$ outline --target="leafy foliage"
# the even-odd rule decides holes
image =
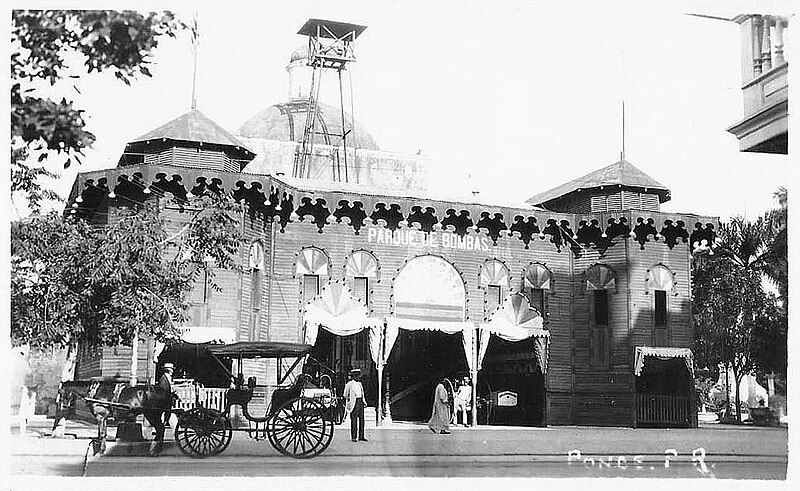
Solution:
[[[699,364],[712,367],[722,362],[732,369],[736,391],[735,408],[740,405],[739,383],[745,375],[757,369],[785,372],[787,356],[787,319],[784,304],[778,297],[764,290],[762,280],[765,276],[775,280],[784,300],[787,284],[785,209],[773,211],[751,222],[738,217],[721,226],[715,256],[697,256],[693,264],[693,302],[695,338],[695,355]]]
[[[22,145],[41,153],[37,156],[40,163],[52,153],[66,155],[64,167],[69,167],[73,160],[79,163],[85,149],[91,146],[96,137],[85,128],[84,112],[65,98],[57,101],[35,95],[35,83],[42,81],[52,86],[61,80],[81,78],[74,74],[68,60],[75,56],[81,57],[88,74],[112,70],[114,75],[128,85],[140,74],[151,76],[150,68],[152,54],[162,36],[174,37],[178,31],[187,27],[170,12],[144,14],[132,11],[13,10],[11,70],[11,135],[18,143],[11,147],[19,149]],[[16,158],[13,165],[12,191],[24,191],[35,208],[42,198],[50,199],[48,195],[36,191],[38,178],[45,174],[35,169],[22,158]]]
[[[39,180],[41,177],[50,178],[58,178],[59,175],[46,169],[42,166],[31,166],[24,163],[28,156],[28,149],[24,146],[12,146],[11,151],[11,188],[14,193],[18,191],[24,193],[31,211],[36,214],[40,213],[43,200],[60,200],[59,196],[51,190],[43,188]]]
[[[82,336],[87,316],[90,312],[91,280],[89,273],[92,262],[92,255],[98,245],[98,238],[95,232],[84,223],[50,214],[44,217],[11,223],[11,330],[12,340],[15,344],[29,343],[35,348],[60,347],[67,346]]]
[[[187,295],[200,275],[214,263],[218,268],[237,269],[236,256],[241,244],[237,216],[240,206],[229,199],[203,197],[197,200],[185,225],[173,236],[167,238],[167,228],[155,204],[134,208],[120,208],[107,226],[95,230],[84,222],[53,214],[12,224],[12,339],[15,344],[30,343],[34,348],[73,347],[79,342],[110,345],[130,344],[135,334],[160,340],[178,337],[177,325],[186,320]]]

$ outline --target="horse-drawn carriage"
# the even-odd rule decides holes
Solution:
[[[309,458],[318,455],[326,449],[333,438],[334,424],[334,413],[337,402],[332,390],[315,386],[305,374],[298,374],[291,385],[286,384],[287,377],[308,355],[312,346],[303,344],[268,342],[243,342],[227,345],[207,345],[206,349],[210,352],[214,360],[225,358],[238,360],[238,373],[234,376],[223,363],[218,363],[230,376],[232,387],[226,390],[224,408],[206,408],[198,399],[194,408],[187,411],[178,411],[178,423],[174,433],[177,446],[186,455],[196,458],[202,458],[218,454],[224,451],[230,443],[233,432],[243,432],[256,439],[266,438],[278,452],[297,458]],[[241,369],[243,360],[260,358],[277,359],[277,385],[258,386],[256,377],[249,377],[245,383]],[[269,389],[270,399],[263,416],[250,414],[249,406],[257,387]],[[232,423],[232,408],[238,406],[248,425],[244,428],[235,427]],[[294,358],[294,363],[285,370],[283,360]]]
[[[289,377],[309,359],[312,346],[304,344],[276,342],[241,342],[230,344],[202,344],[203,351],[230,381],[228,389],[214,389],[217,393],[224,391],[223,397],[216,397],[213,404],[209,404],[209,399],[201,396],[203,389],[195,383],[191,396],[195,400],[173,405],[169,395],[165,396],[157,386],[120,387],[125,384],[117,383],[105,390],[101,383],[92,383],[83,395],[76,388],[81,383],[75,383],[65,391],[83,399],[98,422],[98,439],[104,442],[106,418],[117,412],[127,415],[143,414],[156,430],[155,453],[159,452],[164,433],[164,423],[161,417],[166,411],[177,415],[178,421],[174,431],[174,439],[181,452],[193,458],[203,458],[219,454],[227,448],[234,432],[242,432],[255,439],[266,438],[279,453],[296,458],[312,458],[323,452],[332,441],[334,426],[341,403],[336,396],[329,376],[324,375],[313,384],[310,376],[303,373],[298,374],[290,382]],[[254,359],[276,359],[276,385],[258,385],[257,377],[250,377],[245,381],[242,371],[244,361]],[[263,405],[263,415],[251,414],[250,405],[258,392],[267,399]],[[241,416],[247,421],[246,428],[235,424]],[[231,369],[232,361],[238,361],[236,376]]]

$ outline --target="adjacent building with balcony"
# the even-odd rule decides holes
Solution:
[[[750,152],[788,154],[788,62],[785,56],[785,42],[788,19],[784,17],[767,15],[747,14],[731,19],[741,25],[742,67],[742,82],[744,118],[727,129],[739,140],[740,151]]]

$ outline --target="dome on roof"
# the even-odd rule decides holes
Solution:
[[[308,54],[309,54],[307,45],[303,45],[294,50],[292,54],[290,59],[290,63],[297,61],[304,61],[308,59]]]
[[[255,114],[244,123],[239,130],[238,135],[247,138],[257,138],[271,140],[301,142],[307,117],[309,104],[310,84],[312,77],[312,68],[307,65],[309,53],[307,44],[294,49],[286,69],[289,75],[288,102],[272,105]],[[337,146],[341,144],[340,138],[335,135],[342,135],[342,112],[339,107],[320,102],[317,105],[317,119],[315,123],[315,133],[313,143]],[[355,121],[352,130],[347,137],[347,146],[361,149],[380,150],[374,139],[359,122]],[[350,130],[350,122],[354,120],[350,114],[345,113],[345,126]]]
[[[294,100],[285,103],[277,104],[265,108],[250,118],[239,128],[238,135],[244,137],[283,141],[301,142],[308,110],[308,100]],[[337,107],[322,103],[318,103],[317,108],[318,118],[315,124],[314,144],[340,145],[340,140],[335,134],[341,134],[341,110]],[[356,120],[354,131],[347,136],[347,146],[362,149],[379,150],[377,143],[360,123]],[[352,120],[350,115],[346,114],[344,119],[348,122]],[[327,132],[330,137],[319,133]]]

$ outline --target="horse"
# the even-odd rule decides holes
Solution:
[[[156,431],[155,438],[151,444],[150,456],[158,455],[162,451],[165,429],[164,414],[171,412],[172,395],[169,391],[158,386],[148,385],[139,385],[132,387],[125,383],[91,381],[89,382],[63,382],[53,428],[54,430],[62,418],[67,419],[74,415],[76,399],[80,398],[85,401],[98,426],[98,435],[95,441],[94,454],[104,453],[106,449],[107,419],[113,416],[116,420],[133,421],[137,415],[142,414]]]

